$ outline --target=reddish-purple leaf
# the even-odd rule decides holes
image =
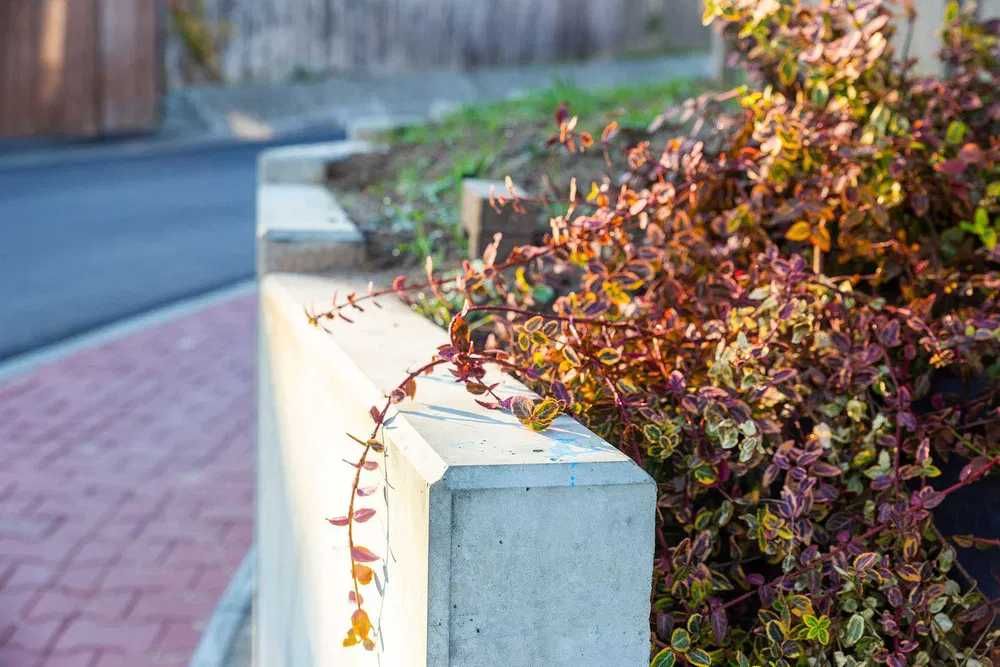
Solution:
[[[357,522],[362,523],[367,521],[375,515],[376,511],[371,508],[362,508],[355,511],[354,516],[354,520]]]
[[[359,545],[355,545],[351,552],[352,558],[354,561],[363,563],[368,562],[372,562],[380,560],[380,557],[365,547]]]
[[[357,495],[362,497],[369,496],[373,494],[377,491],[377,486],[369,486],[367,487],[359,487],[357,490]]]
[[[833,477],[841,474],[841,469],[834,465],[820,461],[813,464],[810,469],[810,472],[814,475],[822,477]]]
[[[348,517],[344,516],[339,517],[329,518],[326,520],[331,524],[335,526],[347,526],[349,522]]]
[[[863,572],[874,566],[879,559],[878,554],[873,552],[864,552],[855,557],[854,562],[854,568],[859,572]]]
[[[940,172],[949,176],[957,178],[962,175],[968,165],[961,159],[957,158],[955,159],[948,160],[936,165],[935,169]]]
[[[720,604],[712,605],[710,617],[714,637],[717,643],[721,645],[726,637],[729,628],[727,615],[725,610]]]

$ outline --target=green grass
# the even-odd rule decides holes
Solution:
[[[642,131],[664,109],[705,89],[694,80],[682,79],[590,91],[564,82],[508,101],[464,106],[433,123],[402,127],[385,133],[378,139],[391,147],[388,157],[373,179],[347,185],[343,200],[352,216],[368,229],[376,227],[399,235],[392,253],[403,262],[421,261],[428,255],[441,262],[465,254],[465,242],[459,223],[459,196],[462,179],[474,177],[501,180],[508,175],[530,190],[540,188],[543,180],[558,187],[567,187],[570,176],[578,176],[583,184],[597,178],[607,170],[601,150],[568,156],[562,147],[546,147],[546,139],[557,130],[553,112],[564,102],[571,114],[579,117],[577,129],[589,131],[597,138],[608,123],[614,119],[624,128]],[[367,206],[352,210],[359,202],[358,197],[365,198]]]
[[[642,128],[648,125],[669,103],[696,93],[697,85],[691,80],[683,79],[659,83],[617,87],[609,89],[589,90],[567,83],[557,83],[549,88],[533,92],[515,99],[479,105],[467,105],[446,116],[437,123],[404,127],[389,133],[389,140],[416,144],[465,140],[470,133],[498,140],[502,139],[504,130],[513,123],[545,121],[552,122],[553,114],[560,103],[566,103],[572,115],[578,115],[581,126],[586,127],[615,119],[624,127]]]

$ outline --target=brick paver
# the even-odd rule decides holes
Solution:
[[[187,665],[202,629],[252,540],[253,478],[255,295],[239,296],[68,357],[0,383],[0,667],[130,667]]]

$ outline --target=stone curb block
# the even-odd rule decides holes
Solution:
[[[318,144],[281,147],[261,152],[258,165],[257,226],[257,270],[259,277],[274,272],[322,273],[337,269],[360,267],[366,261],[364,238],[337,201],[335,195],[325,184],[327,171],[331,165],[354,156],[378,152],[378,147],[363,141],[340,141]]]

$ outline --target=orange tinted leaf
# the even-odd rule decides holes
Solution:
[[[374,573],[370,567],[356,562],[353,566],[353,574],[358,583],[364,585],[371,583]]]
[[[829,252],[831,247],[831,237],[829,231],[824,227],[819,227],[811,237],[811,242],[821,250],[824,252]]]
[[[471,342],[471,338],[469,328],[465,319],[460,314],[456,314],[452,319],[449,329],[450,336],[452,344],[457,350],[465,351],[469,349]]]
[[[633,203],[630,208],[628,212],[632,215],[636,215],[643,211],[646,207],[648,203],[646,199],[640,199]]]
[[[789,240],[799,242],[804,241],[810,238],[812,231],[810,224],[805,221],[798,221],[789,228],[784,237]]]
[[[617,121],[613,121],[606,125],[602,133],[601,138],[602,142],[606,143],[612,139],[613,137],[617,135],[619,128],[619,124]]]
[[[412,399],[415,397],[417,386],[414,378],[410,378],[401,386],[405,394]]]
[[[355,633],[362,638],[366,637],[372,628],[370,620],[367,614],[364,610],[359,608],[354,611],[352,615],[352,628]]]

